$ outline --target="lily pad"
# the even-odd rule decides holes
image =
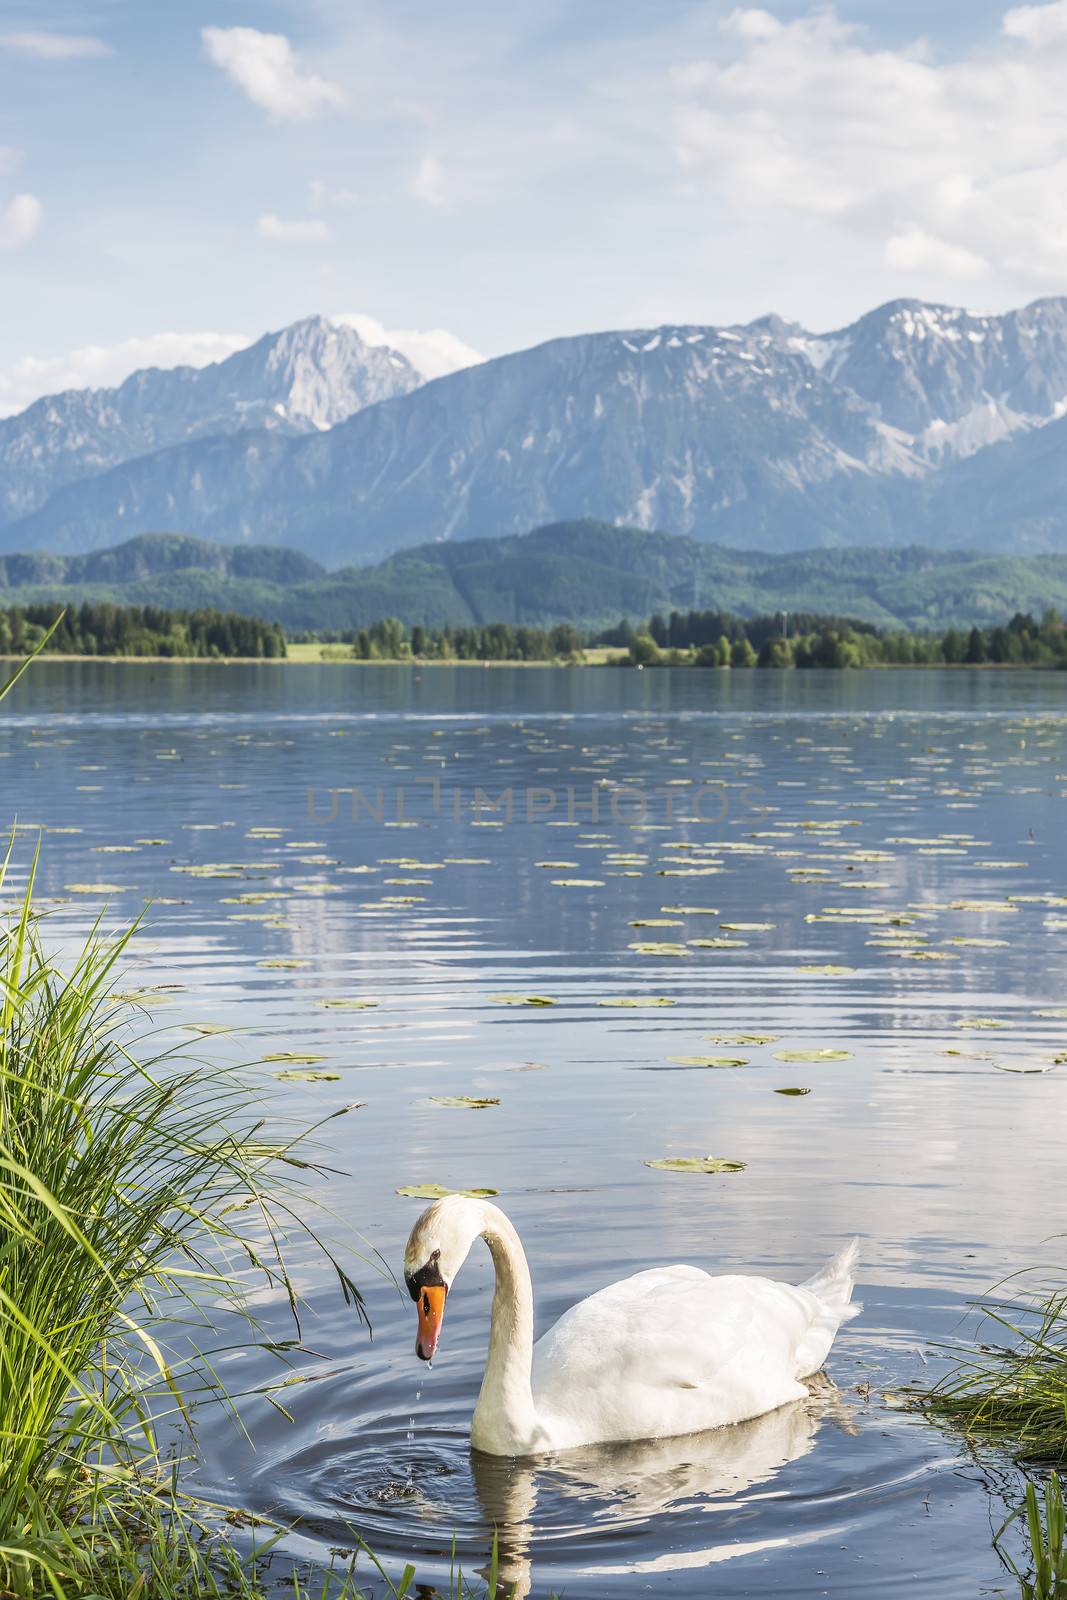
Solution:
[[[361,1010],[375,1008],[380,1004],[379,1000],[372,998],[348,998],[342,997],[321,999],[317,1004],[330,1009]]]
[[[269,892],[248,892],[233,896],[222,897],[221,904],[256,905],[272,901],[287,898],[286,891],[271,891]]]
[[[476,1097],[459,1095],[461,1096],[435,1096],[430,1098],[433,1104],[447,1108],[482,1109],[501,1104],[499,1097]]]
[[[650,1168],[670,1172],[712,1174],[740,1172],[745,1169],[746,1163],[722,1158],[717,1158],[709,1155],[704,1157],[686,1157],[664,1158],[646,1161],[645,1165]]]
[[[507,1005],[520,1006],[545,1007],[552,1006],[557,1003],[555,999],[548,997],[536,995],[508,994],[496,994],[489,996],[491,1000]]]
[[[1046,1061],[1026,1061],[994,1060],[993,1065],[998,1071],[1020,1074],[1033,1075],[1047,1073],[1063,1062],[1064,1057],[1056,1057]]]
[[[670,1062],[685,1066],[702,1067],[742,1067],[750,1064],[748,1058],[725,1056],[692,1056],[672,1055],[667,1058]]]
[[[708,1036],[711,1042],[722,1045],[743,1046],[758,1046],[776,1042],[780,1036],[775,1035],[755,1033],[738,1033],[731,1035],[727,1034]]]
[[[284,1081],[302,1081],[306,1082],[335,1081],[341,1079],[341,1074],[335,1071],[308,1069],[287,1069],[274,1074],[276,1079]]]
[[[471,1198],[491,1198],[500,1192],[494,1188],[452,1189],[436,1184],[428,1183],[400,1187],[395,1190],[397,1196],[433,1200],[455,1195]]]
[[[676,1001],[668,997],[656,996],[654,997],[625,997],[601,1000],[596,1003],[601,1007],[622,1008],[651,1008],[671,1006],[675,1005]]]
[[[856,969],[846,965],[824,964],[820,965],[802,965],[794,969],[799,973],[807,975],[834,976],[844,976],[854,974]]]
[[[720,874],[723,869],[719,866],[702,866],[698,867],[670,868],[658,868],[658,875],[665,877],[702,877]]]
[[[293,970],[307,967],[310,963],[306,959],[294,958],[272,958],[259,961],[256,965],[261,968],[272,969]]]
[[[282,1051],[267,1054],[261,1057],[261,1061],[268,1063],[282,1062],[305,1065],[319,1062],[328,1058],[323,1054],[303,1053],[288,1051]]]
[[[811,1091],[809,1087],[789,1086],[775,1088],[773,1092],[780,1095],[796,1097],[808,1095]]]
[[[819,1063],[852,1059],[852,1051],[829,1048],[815,1048],[813,1049],[797,1049],[774,1052],[775,1059],[786,1062],[799,1063]]]

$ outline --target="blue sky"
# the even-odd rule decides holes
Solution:
[[[446,366],[469,348],[490,355],[563,333],[668,321],[739,321],[772,309],[823,331],[898,293],[997,309],[1067,288],[1067,0],[1024,5],[857,0],[833,10],[785,0],[759,8],[702,0],[301,0],[182,0],[0,0],[0,412],[65,383],[113,381],[140,363],[207,359],[309,312],[361,314]],[[456,342],[413,339],[409,330],[449,330]]]

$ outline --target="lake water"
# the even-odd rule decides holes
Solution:
[[[284,1415],[255,1395],[241,1406],[248,1438],[222,1413],[201,1414],[199,1488],[295,1526],[284,1548],[302,1557],[351,1546],[354,1528],[395,1572],[409,1558],[425,1585],[447,1578],[453,1542],[467,1572],[484,1567],[494,1525],[519,1594],[585,1596],[932,1596],[952,1600],[1015,1592],[990,1544],[1004,1507],[961,1442],[899,1407],[900,1388],[941,1371],[935,1342],[972,1333],[966,1307],[1010,1271],[1057,1257],[1045,1237],[1062,1225],[1067,1027],[1067,676],[1023,673],[735,673],[69,664],[38,662],[0,715],[6,809],[24,827],[17,868],[24,873],[37,826],[45,831],[39,883],[57,933],[80,934],[103,904],[113,925],[151,905],[129,967],[160,1022],[212,1060],[312,1055],[322,1081],[279,1081],[279,1062],[248,1067],[279,1113],[306,1121],[363,1102],[319,1131],[318,1152],[339,1174],[315,1184],[374,1321],[369,1338],[309,1250],[296,1263],[310,1305]],[[484,1356],[491,1285],[489,1255],[477,1247],[450,1295],[440,1354],[430,1372],[414,1358],[414,1308],[390,1277],[421,1204],[394,1191],[418,1183],[496,1188],[531,1257],[539,1331],[584,1293],[638,1269],[668,1260],[800,1279],[859,1233],[861,1317],[843,1330],[827,1364],[837,1390],[741,1429],[522,1465],[472,1459],[466,1437]],[[649,1169],[648,1159],[709,1153],[745,1162],[737,1174],[697,1177]],[[253,1389],[278,1373],[263,1353],[238,1350],[221,1368],[232,1388]],[[291,1333],[283,1303],[259,1305],[268,1336]],[[436,1105],[450,1095],[499,1099],[480,1111]],[[726,1056],[745,1066],[688,1066],[674,1058]],[[536,1008],[499,999],[529,994],[556,1002]],[[833,1059],[781,1060],[783,1051],[836,1054]],[[668,999],[648,1008],[605,1001]]]

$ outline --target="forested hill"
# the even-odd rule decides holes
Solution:
[[[508,538],[444,541],[402,552],[377,565],[330,573],[308,557],[282,547],[227,546],[174,534],[146,535],[85,556],[13,555],[0,559],[0,604],[89,600],[190,610],[211,608],[280,620],[288,632],[347,632],[393,615],[409,626],[457,626],[498,622],[543,627],[568,622],[583,628],[601,628],[626,617],[636,622],[657,612],[719,609],[750,617],[782,610],[840,615],[891,628],[927,629],[999,622],[1017,612],[1042,614],[1049,605],[1067,612],[1067,565],[1056,555],[1010,557],[911,546],[877,549],[815,549],[784,555],[739,550],[684,537],[591,521],[556,524]]]
[[[60,555],[37,551],[0,555],[0,590],[38,586],[123,586],[173,573],[194,571],[223,578],[258,580],[285,586],[326,576],[324,567],[306,555],[280,546],[224,545],[212,541],[178,533],[156,533],[132,538],[118,545],[78,555]]]

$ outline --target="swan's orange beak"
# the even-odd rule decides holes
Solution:
[[[416,1343],[416,1353],[419,1358],[428,1362],[432,1359],[436,1351],[447,1291],[444,1284],[425,1286],[418,1293],[418,1331]]]

